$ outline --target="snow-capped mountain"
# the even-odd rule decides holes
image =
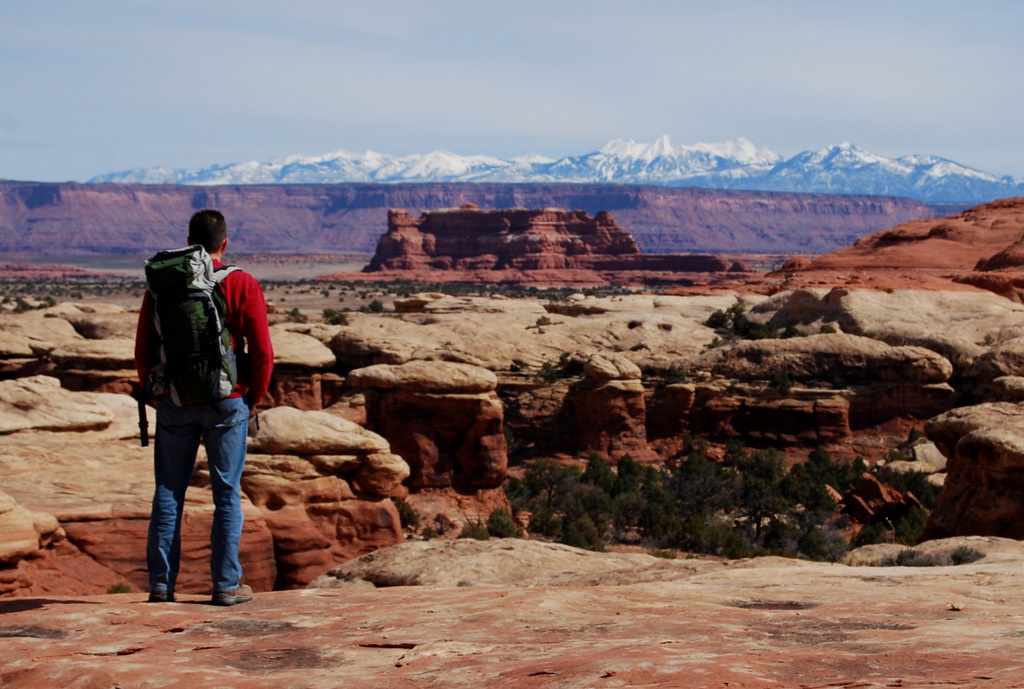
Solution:
[[[638,143],[630,139],[612,140],[591,153],[554,159],[530,153],[509,159],[483,155],[464,156],[441,150],[423,154],[396,156],[369,151],[357,153],[341,150],[319,156],[292,155],[265,163],[255,161],[190,170],[164,168],[136,169],[95,177],[89,182],[207,185],[230,184],[307,184],[353,182],[395,183],[400,182],[611,183],[803,192],[906,196],[930,202],[982,202],[1001,197],[1024,195],[1024,178],[991,175],[933,155],[911,155],[893,159],[868,152],[849,143],[797,154],[788,160],[744,137],[722,143],[678,144],[666,135],[651,143]]]

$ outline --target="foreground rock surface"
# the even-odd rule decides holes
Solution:
[[[141,594],[82,597],[30,598],[0,601],[0,682],[5,688],[134,686],[247,687],[460,688],[707,687],[980,687],[1002,689],[1020,686],[1024,546],[1007,540],[975,538],[944,541],[942,549],[964,544],[989,553],[982,561],[954,567],[854,567],[769,558],[728,562],[655,559],[645,555],[603,555],[514,541],[495,541],[472,549],[473,572],[444,545],[434,554],[458,569],[463,585],[317,589],[259,594],[253,602],[232,608],[211,608],[204,596],[182,595],[177,604],[147,604]],[[507,577],[526,568],[554,574],[530,577],[526,586],[509,586]],[[441,559],[421,568],[440,570]]]

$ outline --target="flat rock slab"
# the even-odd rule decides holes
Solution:
[[[210,607],[205,597],[182,595],[177,604],[147,604],[142,593],[76,598],[29,598],[0,600],[0,683],[5,689],[49,687],[226,687],[388,689],[690,687],[974,687],[993,689],[1020,687],[1024,671],[1024,571],[1019,546],[1012,557],[1002,553],[957,567],[853,567],[768,558],[665,568],[662,579],[622,585],[509,587],[488,585],[318,589],[257,594],[255,601],[231,608]]]

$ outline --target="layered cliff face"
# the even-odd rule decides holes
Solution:
[[[795,253],[820,253],[846,246],[861,236],[916,219],[946,214],[916,200],[892,197],[678,189],[600,184],[363,184],[183,187],[170,185],[56,184],[0,182],[0,253],[147,253],[183,244],[187,218],[197,209],[217,207],[228,217],[234,252],[336,253],[351,252],[371,253],[385,227],[388,208],[406,208],[417,212],[475,204],[483,209],[556,207],[582,210],[595,216],[601,209],[612,213],[645,253],[741,251]]]
[[[425,213],[416,220],[405,210],[389,210],[388,215],[388,231],[378,242],[376,254],[365,271],[424,269],[449,270],[517,268],[523,270],[589,268],[595,258],[627,257],[640,254],[633,238],[619,227],[608,212],[600,212],[593,219],[584,211],[567,212],[560,209],[515,209],[484,211],[472,204],[459,208]]]
[[[632,236],[618,225],[609,212],[602,211],[592,217],[584,211],[568,211],[553,208],[529,210],[523,209],[481,210],[474,205],[428,212],[415,219],[405,210],[389,210],[387,231],[378,242],[376,253],[364,272],[381,279],[426,280],[456,280],[468,282],[538,282],[573,285],[602,284],[640,284],[657,280],[665,282],[688,278],[678,274],[728,272],[734,265],[722,257],[702,254],[668,255],[641,254]],[[327,279],[344,279],[343,275],[330,275]]]

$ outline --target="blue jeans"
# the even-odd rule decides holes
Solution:
[[[228,398],[211,405],[199,407],[179,407],[166,398],[160,400],[157,411],[157,427],[154,442],[155,489],[147,545],[147,560],[151,590],[174,590],[179,569],[181,525],[186,493],[192,475],[200,440],[206,447],[215,509],[210,539],[211,551],[211,575],[214,592],[232,591],[240,585],[242,573],[238,553],[243,523],[240,483],[245,461],[249,410],[242,398]]]

